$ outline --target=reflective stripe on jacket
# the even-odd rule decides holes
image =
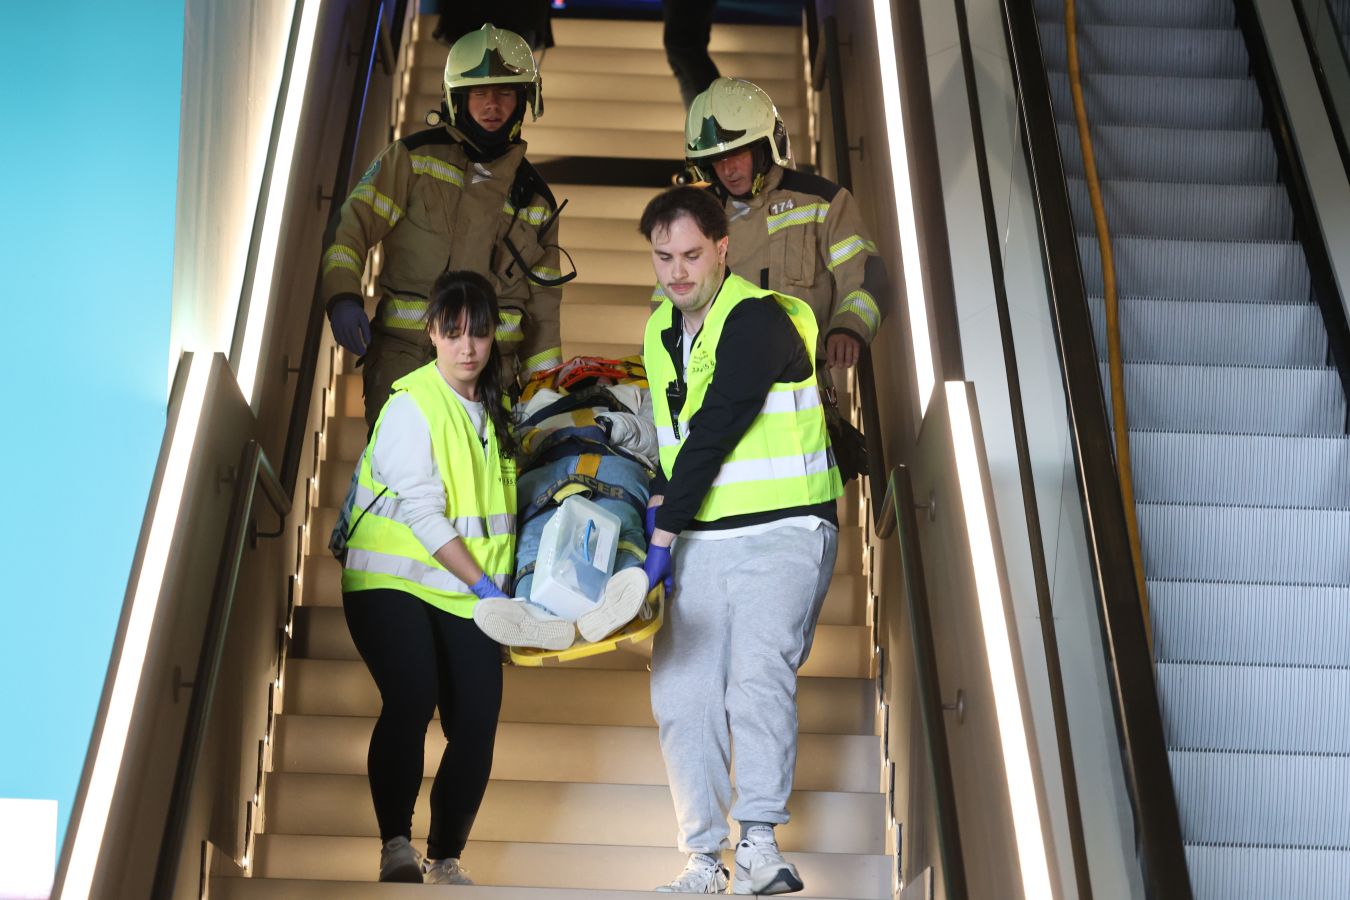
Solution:
[[[394,391],[408,391],[429,425],[433,455],[448,499],[445,513],[484,572],[505,591],[514,568],[516,533],[516,475],[514,462],[501,456],[494,429],[488,426],[488,443],[484,449],[469,415],[432,362],[395,382]],[[360,461],[343,575],[343,591],[390,588],[406,591],[441,609],[462,617],[470,617],[476,600],[466,585],[439,563],[408,526],[396,519],[399,496],[374,478],[371,457],[383,418],[382,412]]]
[[[801,381],[774,382],[755,420],[724,461],[695,518],[704,523],[731,516],[813,505],[832,501],[842,494],[842,483],[832,456],[816,379],[813,372]],[[678,455],[689,433],[690,422],[702,406],[715,372],[718,346],[724,324],[734,308],[747,299],[764,297],[766,292],[734,274],[725,281],[690,349],[687,381],[681,377],[661,340],[661,333],[673,325],[673,305],[664,299],[647,323],[643,348],[660,448],[661,467],[667,479],[672,476]],[[776,293],[771,296],[788,315],[808,351],[817,341],[817,328],[813,312],[801,301]],[[672,417],[668,390],[685,382],[683,407]]]

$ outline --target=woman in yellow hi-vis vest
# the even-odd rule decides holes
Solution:
[[[473,623],[472,611],[479,599],[503,596],[514,568],[516,495],[515,472],[497,348],[498,307],[491,285],[481,275],[452,271],[436,281],[426,315],[436,359],[397,381],[375,424],[334,537],[334,547],[343,557],[343,604],[350,632],[381,693],[382,709],[371,738],[368,760],[369,779],[382,842],[380,881],[470,884],[459,861],[489,779],[502,690],[499,646]],[[431,818],[425,863],[411,845],[411,819],[423,775],[423,747],[427,727],[437,706],[448,743],[430,791]]]

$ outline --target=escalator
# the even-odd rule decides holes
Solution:
[[[1153,637],[1154,674],[1187,867],[1194,897],[1343,897],[1350,880],[1350,822],[1344,813],[1350,788],[1350,466],[1345,389],[1332,357],[1324,309],[1340,309],[1339,296],[1319,307],[1312,232],[1300,222],[1287,157],[1281,158],[1271,105],[1275,91],[1254,64],[1238,9],[1227,0],[1094,0],[1077,4],[1079,67],[1117,274],[1133,479]],[[1107,379],[1103,272],[1070,91],[1063,2],[1036,0],[1036,15],[1103,384]]]

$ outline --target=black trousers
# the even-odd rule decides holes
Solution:
[[[707,89],[720,74],[708,52],[712,23],[716,0],[663,0],[662,7],[664,24],[663,41],[669,64],[678,81],[686,110],[698,94]]]
[[[502,693],[502,673],[499,646],[479,630],[474,622],[439,610],[411,594],[389,588],[344,593],[343,606],[351,635],[381,694],[382,710],[371,737],[368,756],[369,781],[382,842],[400,835],[411,839],[411,822],[423,775],[425,734],[437,707],[447,743],[431,788],[428,857],[434,859],[461,856],[489,780]]]

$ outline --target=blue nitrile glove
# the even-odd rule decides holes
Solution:
[[[656,515],[660,505],[647,507],[645,513],[645,519],[644,532],[646,540],[649,544],[656,529]]]
[[[650,544],[643,567],[648,578],[649,590],[659,582],[664,582],[665,591],[668,596],[673,589],[673,571],[670,547],[662,547]]]
[[[474,585],[470,586],[470,590],[478,599],[483,600],[493,598],[507,598],[507,596],[490,578],[485,572],[481,577]]]
[[[358,356],[364,355],[370,343],[372,334],[369,319],[366,314],[362,300],[358,295],[349,293],[336,296],[329,304],[328,315],[335,340],[340,346]]]

